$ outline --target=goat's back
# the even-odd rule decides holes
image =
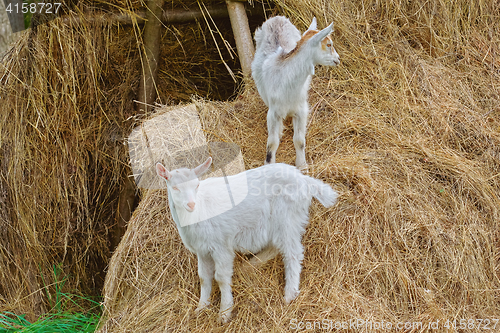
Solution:
[[[202,181],[197,199],[197,210],[211,209],[215,206],[225,205],[226,201],[223,197],[222,189],[228,186],[232,195],[236,197],[246,197],[234,207],[218,215],[203,221],[180,228],[179,232],[184,243],[191,251],[198,253],[207,253],[223,249],[228,247],[238,251],[248,250],[255,253],[267,246],[270,242],[277,243],[279,239],[285,240],[292,235],[299,237],[303,232],[308,220],[308,212],[312,197],[318,198],[318,192],[324,192],[325,196],[329,196],[329,192],[322,189],[326,186],[336,196],[331,200],[332,204],[337,195],[329,186],[320,181],[302,174],[294,167],[284,164],[270,164],[235,175],[227,177],[227,182],[222,178],[213,178]],[[186,214],[193,214],[178,209],[180,219],[187,218]]]
[[[255,31],[256,49],[256,53],[262,53],[266,55],[276,52],[279,47],[283,48],[284,53],[287,53],[294,49],[297,43],[301,38],[301,32],[290,22],[288,18],[281,16],[276,16],[269,19],[259,28]]]

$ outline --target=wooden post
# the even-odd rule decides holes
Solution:
[[[136,106],[137,111],[141,113],[152,111],[152,108],[148,106],[153,104],[156,99],[156,92],[157,72],[160,53],[161,21],[160,21],[163,15],[162,4],[163,6],[163,0],[149,0],[147,3],[146,20],[143,37],[142,76],[140,83],[138,99],[140,103],[139,102]]]
[[[24,16],[22,10],[22,0],[4,0],[5,8],[6,10],[10,3],[10,11],[7,11],[7,13],[13,33],[19,32],[20,31],[25,30],[24,20]]]
[[[138,98],[139,102],[136,106],[138,113],[148,113],[152,111],[151,105],[156,101],[156,88],[158,64],[160,56],[160,44],[163,10],[162,11],[163,0],[149,0],[147,4],[146,19],[143,37],[142,70],[142,78],[141,76]],[[120,191],[119,199],[116,217],[116,226],[111,236],[111,246],[114,250],[119,243],[126,229],[126,224],[130,219],[135,198],[135,194],[136,188],[135,183],[131,180],[129,175],[125,175],[124,183]]]
[[[116,214],[116,224],[113,229],[110,235],[110,247],[113,252],[116,249],[126,231],[127,224],[131,217],[137,190],[136,186],[133,180],[126,174],[121,189],[118,202],[118,208]]]
[[[251,72],[251,65],[255,51],[249,26],[244,3],[232,1],[227,1],[227,6],[238,53],[242,69],[244,76],[249,76]]]

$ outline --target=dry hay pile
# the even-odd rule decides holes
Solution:
[[[126,146],[124,142],[137,120],[146,115],[136,114],[133,101],[137,95],[141,71],[140,38],[143,25],[124,25],[111,21],[97,21],[92,18],[103,13],[132,13],[145,10],[139,1],[128,2],[116,1],[107,2],[73,1],[68,14],[79,20],[54,20],[27,31],[0,63],[0,311],[13,311],[31,320],[52,307],[46,295],[54,295],[57,282],[65,281],[63,292],[71,291],[88,295],[99,295],[103,286],[106,266],[121,235],[116,231],[118,198],[126,176],[130,173]],[[234,93],[235,84],[221,60],[210,30],[204,20],[189,24],[167,26],[162,35],[159,81],[159,103],[177,103],[193,94],[209,98],[224,99]],[[221,34],[213,33],[218,43],[222,46],[221,35],[233,44],[231,28],[226,19],[215,20]],[[232,60],[228,50],[220,46],[223,59],[238,77],[237,59]],[[196,1],[169,2],[166,8],[197,8]],[[206,5],[225,5],[220,1],[212,1]]]
[[[145,193],[110,264],[104,291],[104,313],[102,332],[276,332],[293,330],[299,322],[317,327],[324,319],[339,324],[357,319],[396,326],[398,322],[416,323],[399,331],[414,332],[429,331],[429,324],[438,321],[442,332],[446,320],[492,319],[500,317],[499,243],[500,171],[500,8],[496,1],[362,1],[296,1],[277,2],[283,12],[303,30],[315,14],[321,27],[331,20],[335,22],[334,43],[341,58],[340,67],[319,70],[312,83],[307,143],[309,173],[329,183],[341,193],[338,205],[327,210],[315,202],[311,209],[310,223],[303,239],[305,249],[300,296],[287,307],[283,301],[283,265],[278,257],[259,269],[247,269],[244,257],[237,257],[233,282],[235,305],[232,321],[226,325],[216,323],[220,297],[217,287],[212,294],[212,307],[199,316],[193,315],[199,295],[196,259],[182,244],[168,210],[165,191],[150,191]],[[229,141],[241,147],[247,169],[262,165],[265,157],[266,109],[251,82],[244,93],[232,103],[196,101],[209,141]],[[277,155],[278,161],[292,164],[295,156],[289,122]],[[362,325],[352,332],[378,331],[367,325]]]

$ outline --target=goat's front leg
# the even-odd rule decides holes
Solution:
[[[294,131],[293,140],[296,152],[296,163],[295,163],[298,168],[302,168],[307,165],[305,155],[305,144],[306,144],[305,140],[307,120],[308,108],[307,104],[302,107],[302,108],[293,118],[293,123]]]
[[[276,113],[277,109],[269,107],[271,108],[268,110],[267,119],[268,136],[267,145],[267,153],[266,157],[265,164],[275,163],[276,153],[280,142],[280,138],[282,130],[282,119]]]
[[[209,299],[210,297],[212,286],[212,280],[214,276],[215,266],[213,259],[210,255],[202,255],[198,254],[198,274],[199,274],[201,290],[199,304],[195,312],[198,313],[209,305],[210,303]]]
[[[233,298],[231,288],[231,284],[233,272],[234,253],[227,252],[225,253],[214,253],[213,257],[215,265],[215,278],[218,283],[220,289],[221,295],[221,301],[219,317],[221,322],[226,323],[230,320],[233,303]]]

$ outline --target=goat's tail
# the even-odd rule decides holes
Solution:
[[[255,30],[256,52],[268,55],[277,52],[280,47],[287,52],[290,52],[295,46],[297,42],[301,38],[301,34],[293,24],[286,18],[282,16],[276,16],[269,19],[259,28]]]
[[[327,208],[333,206],[336,202],[338,197],[338,193],[334,190],[333,190],[331,186],[325,183],[320,180],[310,177],[308,177],[308,187],[311,195],[318,200],[321,204]]]
[[[266,23],[260,27],[256,29],[255,33],[256,49],[266,55],[275,52],[280,47],[279,40],[279,32],[274,26],[274,21]]]

